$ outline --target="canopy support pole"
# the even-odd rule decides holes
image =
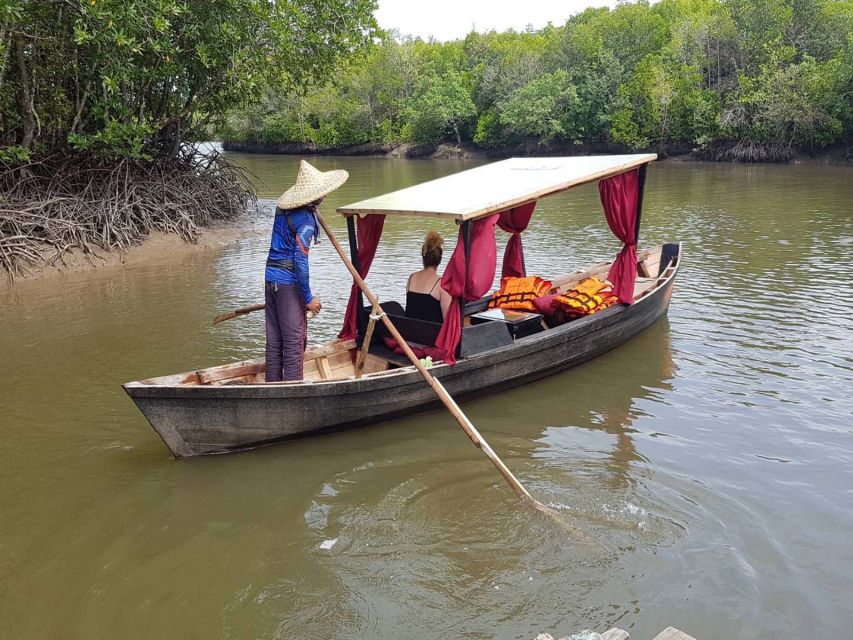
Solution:
[[[360,274],[360,264],[358,256],[358,249],[357,236],[355,222],[356,215],[351,215],[346,217],[349,244],[352,263],[356,269]],[[363,295],[361,288],[357,288],[357,306],[356,327],[357,325],[356,337],[364,335],[363,318],[362,320],[364,306]]]
[[[642,208],[644,196],[644,190],[646,179],[648,164],[642,164],[638,170],[638,197],[636,218],[635,231],[635,244],[637,244],[639,240],[639,236],[641,217]]]
[[[357,357],[355,368],[355,378],[361,378],[369,349],[372,339],[377,318],[379,318],[379,310],[377,305],[374,305],[372,311],[363,341]]]
[[[469,220],[462,223],[462,239],[464,248],[465,262],[465,290],[467,291],[469,272],[470,254],[472,242],[472,224]],[[462,357],[463,338],[465,325],[466,301],[464,292],[460,303],[460,328],[461,326],[460,340],[457,349],[456,358]]]

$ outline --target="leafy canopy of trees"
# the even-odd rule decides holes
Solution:
[[[0,0],[0,155],[7,161],[62,149],[123,158],[150,159],[176,153],[182,142],[206,136],[207,126],[232,108],[251,103],[271,87],[284,95],[317,79],[372,40],[376,26],[373,17],[377,0]]]
[[[675,143],[705,145],[719,141],[729,142],[736,157],[777,158],[797,147],[816,147],[836,141],[853,133],[853,3],[848,0],[662,0],[651,6],[648,2],[621,3],[614,9],[589,9],[569,19],[565,25],[535,31],[476,34],[448,43],[389,37],[378,43],[366,56],[298,96],[274,90],[253,108],[233,113],[221,131],[226,140],[272,143],[297,142],[327,149],[368,142],[409,142],[471,141],[486,148],[531,143],[614,142],[636,148]]]

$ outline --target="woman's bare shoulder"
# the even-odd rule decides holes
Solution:
[[[435,274],[425,270],[421,270],[412,273],[409,277],[408,281],[410,290],[417,292],[425,293],[433,287],[436,281]]]

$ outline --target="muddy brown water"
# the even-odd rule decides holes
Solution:
[[[668,318],[614,352],[559,376],[463,406],[485,437],[535,495],[566,514],[611,550],[605,555],[583,546],[521,508],[496,472],[443,412],[231,455],[176,462],[119,386],[125,381],[258,356],[263,350],[263,319],[257,315],[211,327],[214,314],[261,300],[261,274],[271,221],[268,213],[246,224],[249,237],[227,247],[32,281],[0,294],[0,638],[533,638],[537,633],[620,626],[643,640],[671,623],[701,639],[846,637],[853,621],[853,172],[846,167],[658,164],[650,169],[640,245],[682,239],[685,253]],[[606,228],[594,186],[542,201],[524,240],[529,271],[552,276],[613,255],[619,246]],[[353,177],[324,207],[330,220],[335,206],[473,166],[462,162],[317,158],[319,168],[347,168]],[[416,267],[422,235],[433,222],[389,221],[369,281],[385,300],[402,296],[406,274]],[[327,241],[311,253],[313,284],[326,309],[311,325],[311,341],[330,339],[338,329],[350,282]],[[295,175],[296,158],[235,156],[255,171],[263,197],[277,196]],[[438,224],[452,248],[454,227]]]

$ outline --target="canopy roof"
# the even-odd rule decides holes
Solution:
[[[473,219],[511,208],[569,188],[619,174],[655,160],[656,154],[619,155],[530,158],[513,158],[489,164],[338,208],[338,212],[344,215],[366,215],[370,214],[432,216],[455,220],[459,222]]]

